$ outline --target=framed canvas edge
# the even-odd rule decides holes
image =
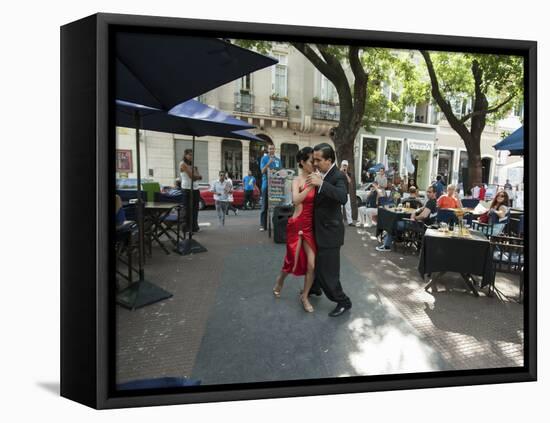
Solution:
[[[98,408],[113,408],[239,400],[394,390],[531,381],[537,380],[536,321],[536,159],[536,70],[537,46],[535,41],[494,39],[342,29],[235,22],[111,14],[97,14],[97,59],[96,66],[97,78],[97,125],[96,148],[97,208],[96,269],[97,337],[94,342],[97,347],[97,361],[95,366],[97,395],[95,404],[85,404]],[[109,198],[108,173],[110,160],[108,144],[109,136],[109,92],[108,88],[109,60],[108,30],[110,26],[124,26],[128,25],[201,31],[207,30],[244,32],[259,35],[273,33],[289,36],[321,36],[321,31],[331,31],[333,37],[344,39],[348,37],[365,41],[376,41],[383,37],[397,43],[401,37],[420,37],[426,45],[437,45],[443,49],[458,47],[516,50],[526,57],[528,65],[528,107],[529,183],[527,190],[529,241],[529,258],[526,293],[526,324],[525,351],[526,367],[489,374],[482,369],[474,372],[478,374],[449,376],[439,375],[419,377],[407,375],[397,380],[335,383],[327,384],[320,381],[319,385],[241,389],[222,389],[218,391],[117,397],[110,395],[108,382],[109,364],[109,329],[110,310],[108,302],[108,262]]]

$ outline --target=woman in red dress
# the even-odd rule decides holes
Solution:
[[[302,171],[293,181],[292,188],[293,203],[295,208],[293,216],[288,220],[287,229],[287,249],[282,270],[273,289],[273,293],[276,298],[280,298],[285,278],[291,273],[297,276],[304,276],[304,287],[300,297],[303,308],[308,312],[313,312],[313,308],[308,299],[308,294],[313,283],[316,249],[313,224],[314,202],[316,192],[315,187],[306,184],[306,177],[314,171],[312,156],[313,151],[312,147],[305,147],[297,153],[297,161]]]

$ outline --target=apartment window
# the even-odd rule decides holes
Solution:
[[[470,113],[472,109],[472,102],[471,98],[467,98],[455,97],[450,100],[450,102],[453,112],[456,117],[460,118]]]
[[[521,100],[516,102],[512,110],[512,115],[521,118],[519,119],[523,119],[524,115],[524,105],[523,100]]]
[[[281,154],[282,166],[287,169],[293,169],[297,170],[296,156],[299,150],[298,146],[295,144],[285,143],[281,143]]]
[[[454,155],[452,150],[448,150],[440,149],[438,156],[438,169],[437,173],[443,177],[446,184],[450,184],[452,180],[453,166]]]
[[[363,137],[362,154],[361,179],[361,183],[369,182],[374,180],[374,175],[368,173],[368,169],[369,169],[377,164],[378,142],[378,138],[373,138]]]
[[[468,175],[468,153],[465,151],[461,151],[459,157],[459,183],[463,183],[464,187],[465,193],[468,193],[467,190],[470,186],[468,180],[467,181]]]
[[[252,87],[251,82],[251,75],[250,74],[243,76],[239,81],[239,88],[241,91],[245,91],[247,92],[251,91]]]
[[[287,55],[277,53],[273,53],[273,57],[279,61],[273,68],[272,81],[272,90],[275,95],[279,97],[287,97],[287,89],[288,91],[287,82],[288,76]]]
[[[390,177],[394,177],[399,175],[401,160],[401,147],[402,143],[401,140],[387,140],[386,147],[387,162],[388,166],[387,172]]]
[[[329,79],[324,75],[318,72],[319,77],[318,80],[318,85],[317,90],[318,96],[320,100],[338,103],[338,95],[335,87]]]

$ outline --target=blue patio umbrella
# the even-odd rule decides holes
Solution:
[[[510,155],[524,155],[524,131],[522,126],[516,130],[511,134],[493,146],[497,150],[506,150],[510,151]]]
[[[265,140],[259,137],[248,131],[244,130],[240,130],[238,131],[234,131],[230,134],[227,135],[227,138],[234,138],[243,140],[254,141],[266,142]]]
[[[117,32],[115,36],[116,98],[122,100],[157,108],[167,111],[181,103],[255,71],[276,64],[277,60],[234,45],[216,38],[209,38],[180,35],[128,32]]]
[[[138,115],[140,129],[196,136],[212,135],[227,136],[234,131],[239,131],[254,128],[254,126],[211,107],[194,100],[189,100],[177,106],[167,113],[160,109],[126,101],[116,100],[116,125],[132,128],[136,128],[136,111]]]
[[[384,168],[384,165],[381,163],[379,163],[368,169],[369,174],[370,173],[375,173],[379,171],[380,169]]]

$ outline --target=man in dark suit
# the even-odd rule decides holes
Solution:
[[[315,267],[315,280],[310,292],[319,295],[323,291],[329,300],[337,303],[336,308],[328,315],[332,317],[340,316],[352,307],[350,300],[343,291],[340,281],[340,249],[344,242],[344,234],[345,230],[341,208],[347,203],[348,184],[346,176],[335,165],[335,151],[328,143],[323,143],[314,147],[313,158],[314,166],[321,174],[313,173],[308,176],[307,182],[317,187],[317,194],[315,198],[314,219],[315,234],[317,245],[317,253]]]

